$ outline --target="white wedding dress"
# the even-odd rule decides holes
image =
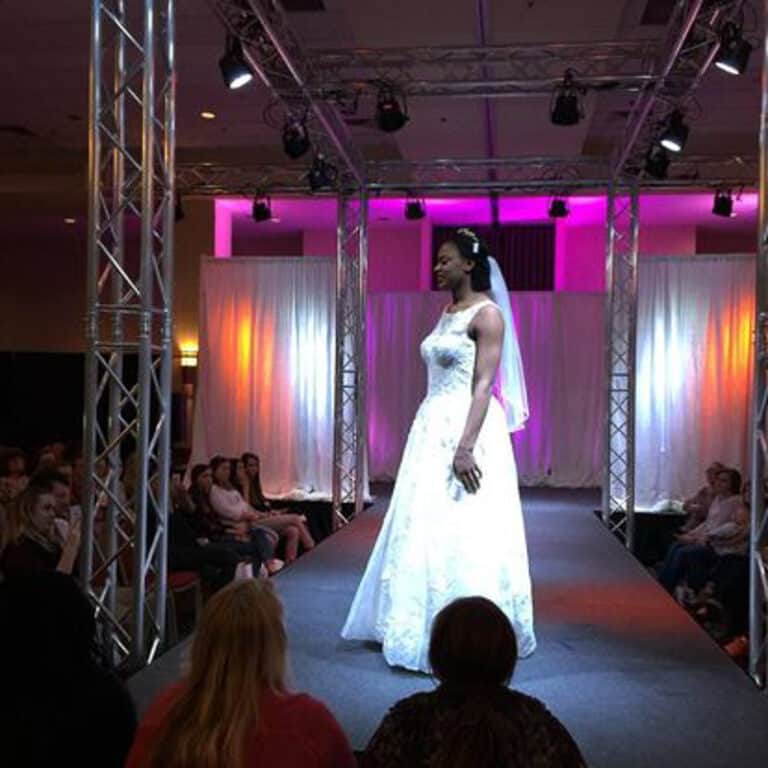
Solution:
[[[520,656],[530,655],[535,648],[530,577],[516,467],[503,408],[493,397],[472,454],[483,474],[477,494],[467,493],[452,470],[454,453],[465,426],[471,399],[476,346],[468,334],[468,327],[479,308],[493,302],[483,301],[456,313],[443,313],[431,334],[422,342],[421,353],[428,371],[428,392],[418,410],[407,440],[389,508],[341,634],[346,639],[379,641],[388,664],[429,673],[428,648],[432,619],[447,603],[461,596],[481,595],[494,601],[507,615],[515,628]]]

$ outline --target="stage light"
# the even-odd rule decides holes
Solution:
[[[664,129],[661,135],[659,143],[666,149],[673,152],[678,153],[682,151],[688,138],[689,128],[685,123],[681,112],[675,110],[670,116]]]
[[[212,120],[216,118],[216,114],[214,112],[207,110],[205,110],[200,112],[200,117],[206,120]]]
[[[402,107],[397,99],[391,86],[383,85],[379,90],[377,97],[376,114],[376,122],[381,131],[391,133],[400,130],[408,122],[409,118],[406,110]]]
[[[338,172],[335,166],[324,158],[323,154],[317,154],[314,159],[312,166],[308,174],[308,181],[310,189],[313,193],[325,187],[330,187],[334,185],[338,176]]]
[[[572,126],[578,124],[583,114],[578,87],[575,82],[572,71],[566,69],[562,84],[554,91],[554,99],[550,109],[551,122],[555,125],[562,126]]]
[[[237,89],[249,83],[253,78],[253,71],[245,58],[240,40],[232,35],[226,34],[225,53],[219,61],[219,65],[224,82],[229,89]]]
[[[181,221],[185,218],[185,214],[182,203],[181,195],[177,195],[175,200],[174,211],[174,221],[177,222]]]
[[[741,75],[747,68],[753,45],[743,38],[742,31],[734,22],[727,22],[723,25],[720,35],[720,47],[715,62],[715,66],[727,73],[735,75]]]
[[[408,220],[420,220],[425,217],[426,213],[424,202],[420,200],[407,200],[405,206],[405,218]]]
[[[649,150],[646,156],[645,163],[645,170],[648,175],[656,179],[662,180],[667,178],[667,174],[670,163],[670,158],[667,151],[664,147],[657,145],[653,145]]]
[[[303,156],[310,149],[310,142],[306,126],[304,122],[289,118],[284,125],[282,134],[283,148],[288,157],[292,159],[297,159]]]
[[[255,222],[261,222],[270,221],[272,218],[272,214],[270,204],[268,198],[254,198],[252,208],[252,217]]]
[[[71,217],[68,217],[64,219],[64,223],[68,225],[73,225],[76,223],[76,219]]]
[[[560,198],[555,198],[550,202],[548,214],[552,218],[566,218],[569,214],[569,210],[567,206],[566,201]]]
[[[733,216],[733,200],[730,190],[716,190],[713,203],[712,213],[719,216],[729,218]]]

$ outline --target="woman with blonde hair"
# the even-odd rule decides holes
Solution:
[[[6,518],[0,546],[0,571],[9,579],[21,574],[45,571],[57,571],[69,575],[73,573],[79,552],[81,531],[79,517],[72,520],[65,539],[61,538],[55,525],[56,505],[51,486],[31,482],[6,510]]]
[[[160,694],[143,719],[127,762],[127,768],[232,768],[279,765],[283,768],[353,768],[356,764],[345,735],[328,708],[308,695],[289,693],[286,681],[286,637],[281,604],[268,581],[244,580],[230,584],[209,599],[192,646],[189,671],[183,679]]]

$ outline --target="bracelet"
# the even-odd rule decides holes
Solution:
[[[467,451],[471,453],[474,449],[471,447],[466,446],[458,445],[456,451],[462,450]]]

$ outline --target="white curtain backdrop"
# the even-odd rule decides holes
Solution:
[[[597,294],[528,293],[510,294],[525,368],[531,416],[526,428],[513,436],[521,482],[528,485],[545,484],[561,486],[597,485],[601,482],[603,403],[603,320],[604,296]],[[445,293],[371,293],[368,304],[369,438],[371,476],[378,479],[395,477],[410,424],[426,389],[426,376],[419,352],[420,341],[432,330],[446,301]]]
[[[206,462],[215,454],[234,456],[246,451],[258,452],[261,458],[263,486],[268,495],[301,498],[330,498],[331,491],[333,430],[333,365],[335,301],[334,296],[335,267],[333,259],[287,258],[239,258],[203,261],[201,273],[200,350],[192,452],[192,463]]]
[[[206,461],[214,454],[236,455],[251,449],[262,455],[265,488],[270,495],[328,499],[331,492],[333,409],[334,269],[333,259],[238,259],[205,261],[202,268],[200,356],[192,461]],[[743,470],[747,467],[752,367],[751,342],[754,318],[754,259],[749,257],[703,257],[640,260],[638,300],[636,434],[636,502],[638,509],[662,509],[690,494],[702,483],[702,468],[715,459]],[[604,400],[604,298],[602,294],[522,293],[511,295],[526,375],[531,413],[527,427],[513,436],[521,483],[525,485],[600,486],[603,474]],[[394,478],[414,413],[425,393],[426,376],[419,352],[420,341],[433,329],[447,297],[439,292],[369,294],[368,301],[368,411],[370,475],[374,479]]]
[[[754,322],[754,259],[750,257],[698,257],[694,259],[671,258],[639,262],[636,419],[636,506],[641,509],[664,509],[671,501],[683,499],[704,483],[703,470],[714,459],[744,471],[748,468],[748,444],[752,371],[751,341]]]

